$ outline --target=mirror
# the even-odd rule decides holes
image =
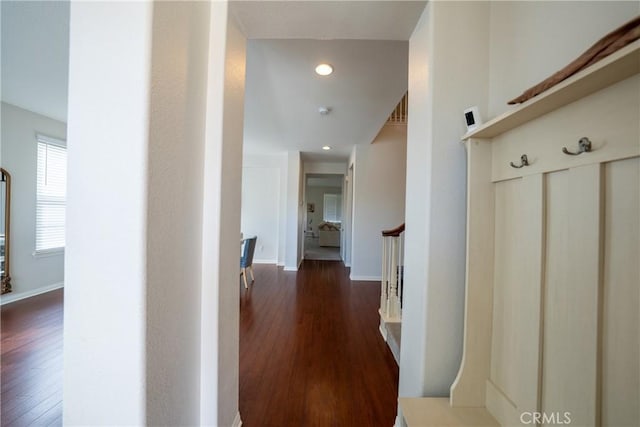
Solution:
[[[11,176],[5,169],[0,168],[1,175],[0,190],[0,266],[1,288],[2,295],[11,291],[10,260],[10,208],[11,186]]]

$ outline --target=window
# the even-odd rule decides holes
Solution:
[[[36,254],[59,251],[63,249],[65,245],[66,181],[67,167],[66,142],[37,134],[37,178],[36,201]]]
[[[323,220],[326,222],[341,222],[341,196],[337,194],[326,194],[325,192],[323,203]]]

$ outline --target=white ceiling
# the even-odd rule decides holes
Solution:
[[[302,150],[304,159],[328,161],[346,158],[353,144],[371,142],[389,113],[406,90],[407,82],[407,42],[426,2],[422,1],[233,1],[230,8],[249,39],[248,47],[245,136],[246,151],[256,153],[290,150]],[[2,101],[66,122],[68,75],[69,1],[2,1]],[[313,73],[313,69],[320,60],[334,64],[335,72],[330,77],[321,78]],[[327,116],[320,116],[316,110],[321,106],[329,106],[333,111]],[[325,153],[319,148],[327,143],[335,149]]]
[[[68,67],[69,47],[69,1],[44,1],[40,2],[18,1],[2,1],[1,10],[1,53],[2,101],[66,122],[67,110]]]
[[[259,154],[276,151],[301,150],[305,161],[346,160],[354,144],[371,143],[388,116],[407,89],[408,41],[427,1],[393,1],[233,1],[231,10],[248,38],[246,98],[245,103],[245,153]],[[327,77],[319,77],[312,71],[321,60],[334,65],[334,73]],[[321,117],[317,109],[322,106],[332,107],[332,113]],[[326,143],[334,148],[329,153],[320,149]]]
[[[327,157],[347,159],[353,145],[372,142],[387,118],[407,89],[408,41],[329,40],[249,40],[247,51],[247,69],[244,137],[245,153],[256,154],[287,150],[297,150],[309,153],[319,160]],[[333,65],[335,71],[329,76],[318,76],[313,70],[319,62],[327,62]],[[329,115],[320,115],[318,109],[323,106],[331,108]],[[330,153],[326,153],[320,148],[324,145],[332,146]]]
[[[350,1],[315,1],[311,0],[283,1],[248,1],[240,0],[231,2],[231,10],[247,37],[251,39],[317,39],[321,40],[340,39],[383,40],[408,40],[424,8],[426,1],[377,0],[373,1],[354,0]]]

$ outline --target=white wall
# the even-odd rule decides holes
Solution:
[[[354,147],[350,156],[348,170],[345,178],[344,191],[343,220],[343,227],[341,255],[344,262],[345,266],[350,267],[351,263],[352,235],[352,218],[353,196],[353,161],[355,154],[355,147]]]
[[[64,354],[64,425],[89,425],[99,423],[115,425],[146,424],[146,239],[147,170],[152,18],[152,3],[96,3],[74,2],[71,7],[68,143],[68,193],[65,273]]]
[[[256,235],[258,239],[254,259],[254,263],[276,263],[283,264],[285,239],[286,219],[286,193],[282,188],[286,189],[286,156],[282,155],[243,156],[242,203],[241,229],[245,236]]]
[[[301,185],[302,175],[302,165],[300,157],[300,152],[287,152],[287,183],[286,224],[285,264],[284,269],[288,271],[296,271],[302,258],[301,253],[302,225],[303,225]]]
[[[146,223],[147,247],[146,272],[146,388],[147,392],[146,421],[148,425],[197,424],[200,418],[200,325],[202,255],[202,227],[203,163],[205,139],[205,123],[209,34],[209,4],[196,2],[155,2],[153,12],[151,82],[149,127]]]
[[[342,175],[346,174],[347,170],[346,168],[347,166],[345,162],[304,162],[304,174],[327,174]]]
[[[207,96],[207,128],[205,154],[203,225],[202,305],[200,425],[238,426],[241,422],[238,410],[239,380],[239,264],[243,126],[240,118],[244,117],[244,94],[246,55],[246,40],[229,14],[227,2],[216,1],[211,3],[211,24],[209,38],[209,84]]]
[[[405,221],[405,182],[407,153],[406,152],[406,125],[385,125],[372,143],[355,146],[355,164],[352,243],[351,280],[381,280],[382,239],[381,231],[396,227]]]
[[[405,251],[405,276],[399,392],[401,396],[446,396],[458,370],[461,354],[465,266],[466,170],[465,151],[459,139],[465,132],[461,112],[470,105],[477,105],[486,112],[488,86],[489,4],[480,2],[429,2],[410,40],[409,63],[409,112],[407,152],[407,185]]]
[[[2,297],[4,303],[62,286],[64,278],[64,253],[58,253],[45,256],[35,257],[36,203],[37,149],[36,133],[66,140],[66,124],[41,115],[17,107],[10,104],[2,103],[1,128],[1,151],[2,165],[12,176],[11,223],[11,272],[13,292]]]
[[[570,62],[604,34],[640,13],[639,2],[429,2],[410,40],[409,67],[409,112],[407,173],[405,287],[400,374],[400,396],[447,395],[460,361],[463,306],[465,223],[465,154],[458,140],[465,132],[461,112],[468,106],[477,105],[485,121],[507,110],[506,102]]]
[[[231,425],[238,413],[238,272],[242,130],[244,71],[244,38],[233,25],[227,26],[227,3],[78,3],[71,4],[69,116],[69,173],[64,336],[64,423],[71,425],[199,425]]]
[[[491,2],[490,73],[489,119],[496,116],[507,110],[507,101],[516,97],[525,90],[549,76],[569,63],[607,33],[640,14],[640,3],[636,1],[562,1],[530,2],[508,1],[506,2]]]

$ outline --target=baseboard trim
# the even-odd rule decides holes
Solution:
[[[3,305],[38,295],[62,288],[64,286],[64,282],[60,282],[45,286],[32,290],[24,292],[18,293],[11,293],[3,295],[0,299],[0,305]]]
[[[254,259],[253,262],[255,264],[273,264],[277,265],[277,260],[261,259]]]
[[[283,269],[285,271],[287,271],[294,272],[298,270],[298,268],[296,267],[285,266]]]
[[[373,276],[355,275],[351,274],[350,276],[350,280],[355,281],[376,281],[381,282],[381,276]]]
[[[235,417],[233,422],[232,427],[241,427],[242,425],[241,417],[239,412],[238,411]]]
[[[384,326],[382,320],[379,326],[379,331],[381,334],[385,342],[387,342],[387,332],[385,327]]]

